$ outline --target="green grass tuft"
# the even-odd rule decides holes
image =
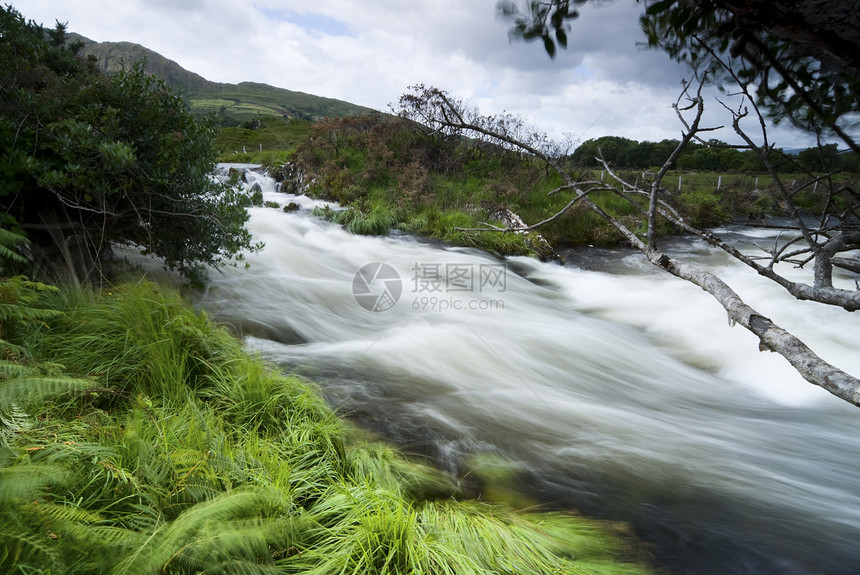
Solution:
[[[160,573],[329,573],[452,574],[647,573],[647,569],[627,560],[628,551],[611,530],[596,522],[562,514],[519,514],[504,506],[457,500],[460,492],[451,478],[351,429],[338,419],[311,382],[285,374],[244,352],[236,339],[182,302],[176,292],[147,283],[121,285],[98,294],[63,290],[47,303],[59,314],[49,324],[37,322],[11,343],[26,350],[26,360],[0,362],[0,572],[13,573],[155,574]]]

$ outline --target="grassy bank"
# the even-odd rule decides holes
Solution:
[[[563,183],[560,176],[536,158],[465,139],[429,135],[404,120],[382,116],[328,120],[315,123],[307,139],[297,147],[292,157],[306,172],[310,195],[335,200],[348,208],[346,212],[322,214],[358,233],[378,234],[394,228],[463,245],[470,245],[505,255],[545,255],[538,233],[514,234],[463,232],[456,228],[478,228],[488,224],[506,227],[498,218],[499,209],[510,209],[530,225],[546,219],[562,209],[572,198],[572,193],[548,194]],[[775,209],[757,188],[738,174],[731,175],[674,173],[665,182],[676,186],[678,176],[684,181],[680,191],[673,191],[675,202],[682,215],[695,225],[712,225],[728,221],[742,211],[757,216]],[[577,205],[562,217],[540,228],[540,235],[552,245],[583,244],[615,244],[623,238],[615,228],[582,205]],[[606,211],[636,230],[639,210],[613,192],[593,192],[589,198]],[[582,179],[600,180],[600,170],[570,167],[569,171]],[[641,171],[619,174],[632,183],[644,176]],[[765,177],[762,187],[771,182]]]
[[[335,416],[311,382],[285,374],[246,353],[232,336],[186,305],[175,292],[149,283],[126,284],[98,293],[79,290],[48,290],[17,278],[0,282],[0,323],[4,353],[0,369],[0,568],[5,573],[471,573],[606,573],[639,574],[650,570],[630,561],[630,550],[611,526],[567,514],[516,512],[505,506],[461,498],[453,480],[356,431]]]
[[[232,157],[273,166],[286,157],[303,168],[309,195],[337,201],[347,208],[344,212],[321,211],[320,215],[341,224],[358,234],[383,234],[395,228],[461,245],[473,246],[504,255],[546,255],[546,246],[535,233],[525,234],[482,233],[457,230],[505,224],[498,219],[499,209],[510,209],[529,225],[547,219],[561,209],[572,199],[572,193],[547,194],[563,183],[555,172],[534,158],[473,141],[427,134],[407,122],[388,116],[372,116],[332,119],[304,125],[305,137],[284,137],[290,145],[276,156],[266,151]],[[771,176],[764,174],[700,172],[673,170],[662,180],[673,205],[687,221],[698,227],[721,225],[742,218],[783,214],[786,208],[773,201],[767,189],[775,187]],[[577,244],[614,244],[624,239],[614,227],[582,205],[577,205],[562,217],[540,228],[540,236],[554,246]],[[591,193],[594,202],[634,230],[641,226],[638,208],[610,191]],[[814,185],[795,194],[794,200],[800,208],[816,213],[826,208],[830,197],[822,184],[818,190]],[[245,136],[255,143],[267,133],[287,133],[284,126],[265,124],[262,130],[226,133],[222,138],[235,137],[234,149]],[[600,180],[609,176],[596,168],[577,168],[571,164],[567,169],[584,180]],[[618,174],[632,183],[653,176],[654,170],[622,170]],[[855,185],[856,176],[836,175],[835,186]],[[787,185],[802,179],[798,174],[786,174],[782,181]],[[667,224],[661,231],[667,235],[678,232]]]
[[[311,121],[294,118],[259,117],[250,120],[241,126],[221,128],[217,132],[215,144],[218,151],[218,161],[236,163],[257,163],[272,166],[281,165],[289,159],[296,147],[306,139],[313,125]]]

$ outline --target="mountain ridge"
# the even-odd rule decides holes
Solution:
[[[161,79],[182,95],[194,115],[214,114],[222,126],[234,126],[249,122],[261,117],[293,117],[307,119],[373,114],[375,110],[349,102],[281,88],[258,82],[247,81],[235,84],[213,82],[196,73],[187,70],[177,63],[146,47],[130,42],[97,42],[75,33],[68,33],[69,42],[80,41],[83,45],[82,54],[95,58],[98,66],[106,72],[115,72],[142,61],[146,73]]]

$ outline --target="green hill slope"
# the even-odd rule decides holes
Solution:
[[[70,40],[80,40],[84,45],[83,54],[95,57],[100,67],[107,71],[115,71],[143,60],[146,72],[162,79],[170,86],[184,95],[192,112],[199,115],[216,114],[224,126],[235,126],[258,117],[294,117],[308,119],[319,117],[340,117],[371,114],[372,109],[343,101],[275,87],[267,84],[248,82],[233,84],[211,82],[199,75],[184,69],[179,64],[141,45],[128,42],[96,42],[76,34],[69,34]]]

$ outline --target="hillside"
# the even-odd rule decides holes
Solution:
[[[102,69],[111,72],[143,60],[146,72],[164,80],[168,85],[182,93],[193,113],[198,115],[217,114],[223,126],[235,126],[258,117],[295,117],[309,119],[316,117],[339,117],[370,114],[372,109],[335,99],[322,97],[260,83],[248,82],[233,84],[212,82],[195,73],[186,70],[175,62],[141,45],[128,42],[96,42],[76,34],[69,34],[70,41],[79,40],[84,44],[83,54],[94,56]]]

